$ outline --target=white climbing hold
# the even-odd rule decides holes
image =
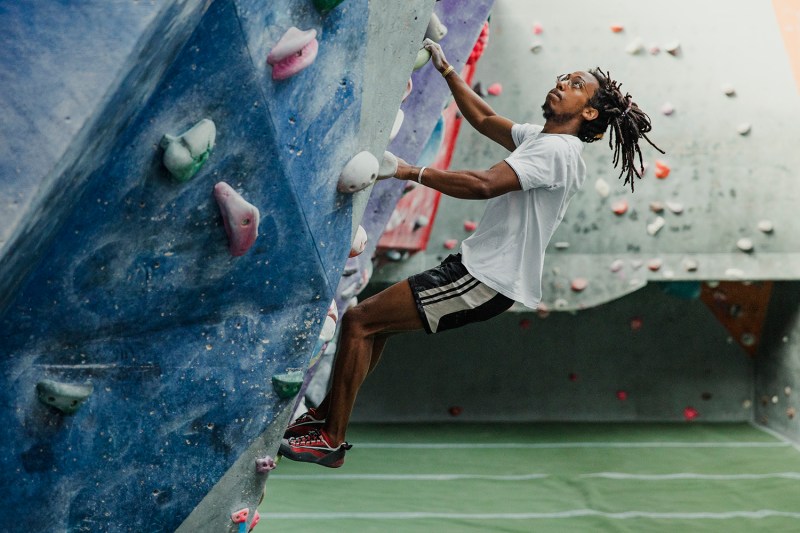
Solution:
[[[758,229],[764,233],[770,233],[774,231],[774,226],[772,222],[772,221],[765,219],[760,221],[759,221],[757,225]]]
[[[664,205],[662,202],[656,201],[652,201],[654,202],[650,202],[649,207],[652,212],[657,213],[662,213],[664,210]]]
[[[416,59],[414,65],[413,69],[414,71],[418,70],[427,64],[431,57],[431,53],[427,49],[423,47],[418,51]]]
[[[557,310],[563,310],[567,308],[569,304],[567,300],[562,298],[559,298],[554,301],[554,308]]]
[[[668,270],[664,270],[662,274],[663,278],[668,279],[673,279],[675,275],[674,272],[674,271],[667,269]]]
[[[385,151],[379,166],[377,179],[380,180],[386,179],[392,177],[396,174],[398,166],[398,159],[395,155],[388,151]]]
[[[751,252],[754,247],[752,240],[748,238],[740,238],[736,244],[739,249],[744,252]]]
[[[728,83],[724,83],[721,87],[722,92],[728,97],[732,97],[736,95],[736,91],[732,84]]]
[[[401,102],[405,102],[405,101],[411,93],[413,89],[413,82],[411,78],[409,78],[401,100]]]
[[[662,104],[661,111],[663,115],[669,116],[673,114],[675,110],[673,105],[669,102],[664,102],[666,103]]]
[[[634,270],[638,270],[643,264],[643,262],[642,260],[634,259],[636,260],[631,260],[631,265]]]
[[[676,56],[680,55],[681,51],[681,46],[678,41],[674,41],[664,46],[664,50],[671,55]]]
[[[560,241],[555,243],[555,248],[560,250],[564,250],[569,248],[570,244],[564,241]]]
[[[192,177],[206,161],[215,144],[216,130],[214,122],[209,119],[202,119],[191,128],[177,137],[167,134],[163,136],[159,145],[164,149],[163,164],[175,178],[181,181],[186,181]]]
[[[751,130],[751,125],[748,123],[742,123],[737,126],[736,130],[740,135],[745,136],[749,134]]]
[[[390,134],[389,138],[390,142],[396,137],[399,132],[404,120],[404,113],[402,109],[398,109]]]
[[[675,214],[680,214],[683,212],[684,208],[683,204],[678,202],[668,201],[667,200],[666,205],[669,210]]]
[[[689,258],[685,258],[682,263],[684,268],[687,272],[694,272],[698,270],[699,265],[697,261],[693,259]]]
[[[598,194],[603,198],[609,197],[610,191],[610,186],[603,178],[598,178],[595,183],[595,189]]]
[[[629,54],[633,55],[637,55],[641,53],[644,49],[644,45],[641,38],[638,37],[633,40],[626,46],[625,51]]]
[[[355,257],[361,254],[365,250],[368,239],[367,234],[363,226],[359,225],[352,243],[351,248],[349,253],[349,257]]]
[[[332,318],[334,321],[338,321],[338,307],[335,298],[333,298],[327,312],[327,316]]]
[[[617,272],[621,270],[624,266],[624,261],[620,259],[615,259],[611,264],[609,268],[610,268],[611,272]]]
[[[647,225],[647,233],[652,236],[656,235],[665,225],[665,220],[663,217],[657,216],[654,221]]]
[[[724,273],[727,278],[737,279],[741,279],[744,277],[744,273],[742,270],[735,268],[727,268]]]
[[[424,215],[419,215],[415,220],[414,224],[414,228],[415,230],[420,228],[427,227],[430,223],[430,219],[428,216]]]
[[[425,37],[437,43],[441,41],[446,35],[448,31],[447,27],[443,24],[435,12],[432,13],[426,30]]]
[[[320,333],[319,338],[323,343],[330,342],[334,338],[336,329],[336,322],[330,316],[326,316],[322,329]]]
[[[377,178],[379,167],[379,163],[376,157],[367,151],[362,151],[355,155],[344,167],[340,175],[338,183],[338,191],[345,193],[353,193],[364,189],[373,183]]]

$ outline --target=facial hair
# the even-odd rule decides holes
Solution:
[[[557,114],[547,100],[545,100],[541,107],[543,111],[543,116],[545,120],[554,123],[564,123],[568,121],[571,117],[565,114]]]

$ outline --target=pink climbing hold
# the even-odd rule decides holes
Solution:
[[[257,509],[254,513],[254,516],[248,531],[253,531],[253,530],[260,520],[260,515]]]
[[[658,160],[655,163],[655,176],[660,179],[665,179],[670,173],[670,167],[664,161]]]
[[[588,280],[584,278],[574,278],[571,283],[571,289],[576,292],[580,292],[584,290],[588,285]]]
[[[245,508],[235,512],[231,516],[231,520],[235,523],[242,523],[246,522],[249,515],[249,508]]]
[[[498,96],[501,94],[503,89],[501,84],[499,83],[492,83],[487,89],[487,93],[490,95],[494,96]]]
[[[628,209],[628,204],[626,200],[621,200],[612,204],[611,208],[613,212],[617,215],[622,215],[626,213]]]
[[[647,268],[653,272],[657,271],[661,268],[662,264],[662,263],[661,259],[655,258],[650,260],[647,264]]]
[[[313,29],[302,31],[293,26],[288,29],[271,51],[267,58],[267,63],[272,66],[272,80],[282,80],[292,76],[309,66],[315,60],[318,50],[317,31]]]
[[[539,318],[544,319],[550,316],[550,311],[549,307],[545,304],[540,302],[538,306],[536,311]]]
[[[264,456],[266,457],[256,459],[256,471],[259,473],[267,473],[276,468],[276,464],[274,460],[271,456]]]
[[[258,227],[260,220],[260,214],[258,209],[248,202],[229,185],[224,182],[218,182],[214,188],[214,195],[221,212],[225,229],[229,242],[229,250],[232,255],[237,257],[245,254],[254,243],[258,235]]]
[[[533,24],[532,30],[535,35],[539,35],[543,33],[543,26],[539,23],[538,22]]]
[[[683,413],[684,415],[685,420],[689,421],[693,420],[699,416],[699,412],[694,408],[690,406],[689,406],[685,408]]]
[[[448,249],[449,250],[454,249],[458,244],[458,240],[456,239],[447,239],[443,244],[444,248]]]
[[[465,221],[464,222],[464,230],[470,232],[474,231],[477,227],[477,223],[475,221],[467,220]]]

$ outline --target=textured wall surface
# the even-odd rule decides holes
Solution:
[[[3,92],[2,173],[3,190],[0,319],[1,422],[7,433],[0,446],[4,503],[16,511],[0,517],[0,529],[11,530],[23,514],[28,528],[43,531],[172,531],[194,512],[183,528],[193,531],[237,529],[229,514],[242,508],[255,509],[265,478],[255,474],[253,458],[276,450],[293,402],[279,398],[269,382],[273,374],[305,368],[317,349],[321,323],[342,274],[356,220],[352,197],[335,191],[341,169],[355,153],[365,150],[381,155],[434,3],[430,0],[388,5],[349,0],[323,16],[310,1],[219,0],[203,2],[89,2],[78,5],[25,2],[2,6],[0,24],[6,45],[0,75],[14,91]],[[207,162],[189,182],[172,179],[162,164],[161,136],[181,133],[205,117],[216,122],[216,144]],[[228,183],[261,211],[259,238],[243,257],[232,257],[212,188],[220,180]],[[273,82],[265,57],[289,26],[317,30],[320,52],[312,65],[288,80]],[[70,385],[92,384],[93,392],[74,415],[66,415],[37,401],[36,384],[47,379]],[[373,51],[381,23],[389,33]],[[39,512],[44,499],[50,512]]]

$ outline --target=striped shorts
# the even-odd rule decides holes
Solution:
[[[460,327],[470,323],[487,320],[509,309],[515,302],[487,286],[471,275],[461,261],[461,254],[449,255],[439,266],[408,278],[425,331],[429,334]]]

